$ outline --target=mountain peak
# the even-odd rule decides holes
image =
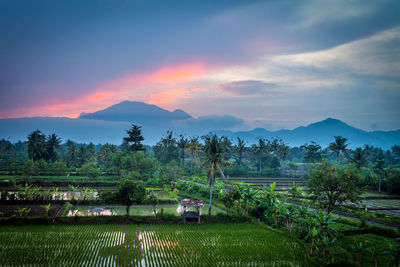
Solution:
[[[78,118],[85,119],[91,119],[109,121],[129,121],[129,122],[141,124],[150,122],[156,124],[164,124],[174,120],[181,120],[191,118],[190,115],[181,110],[177,110],[173,112],[163,109],[155,105],[147,104],[143,102],[129,101],[123,101],[105,109],[101,110],[91,113],[81,114]]]
[[[325,127],[330,126],[336,127],[340,126],[343,127],[347,127],[354,128],[352,127],[340,120],[332,118],[331,119],[330,117],[326,119],[318,122],[313,123],[307,126],[308,127],[314,127],[321,126]]]

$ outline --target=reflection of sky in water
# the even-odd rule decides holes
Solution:
[[[118,215],[126,215],[126,206],[120,205],[95,206],[83,205],[76,205],[72,207],[67,216],[78,216],[101,215],[105,216]],[[160,214],[162,209],[163,214],[182,215],[183,213],[183,206],[180,204],[161,204],[157,206],[157,213]],[[130,215],[135,216],[153,216],[153,206],[149,205],[134,205],[130,207]],[[224,213],[226,212],[217,207],[213,206],[212,209],[212,214]],[[208,205],[204,205],[206,206],[200,208],[200,214],[207,214],[208,210]],[[187,207],[187,211],[196,211],[196,207]]]
[[[77,199],[81,199],[80,200],[84,198],[84,193],[80,192],[71,192],[67,191],[67,192],[60,191],[56,193],[51,192],[52,199],[57,200],[72,200],[73,198]],[[98,199],[99,195],[98,192],[93,192],[95,193],[88,193],[86,197],[86,199],[91,199],[89,200]],[[18,199],[18,192],[16,191],[8,191],[8,193],[9,195],[14,194],[17,199]],[[0,194],[1,196],[1,191]]]

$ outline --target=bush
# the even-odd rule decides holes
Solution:
[[[101,175],[101,170],[97,166],[95,163],[86,163],[79,169],[78,170],[78,174],[81,175],[89,177],[94,179]]]
[[[113,192],[109,190],[102,191],[99,197],[101,202],[107,204],[117,204],[118,202],[118,198],[117,193]]]

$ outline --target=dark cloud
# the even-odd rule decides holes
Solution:
[[[254,80],[245,80],[241,81],[236,81],[219,85],[219,88],[225,91],[235,94],[243,96],[248,95],[265,95],[265,94],[273,92],[272,88],[273,89],[277,87],[277,85],[272,83],[267,83],[262,81]]]

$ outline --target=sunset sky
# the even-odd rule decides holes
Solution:
[[[383,130],[400,129],[400,1],[351,1],[347,0],[331,1],[133,1],[126,0],[0,1],[0,118],[10,118],[40,116],[64,116],[74,118],[82,112],[92,112],[126,100],[139,101],[157,105],[168,110],[181,109],[195,117],[210,115],[231,115],[244,120],[247,128],[262,127],[271,130],[294,127],[333,117],[365,130]]]

